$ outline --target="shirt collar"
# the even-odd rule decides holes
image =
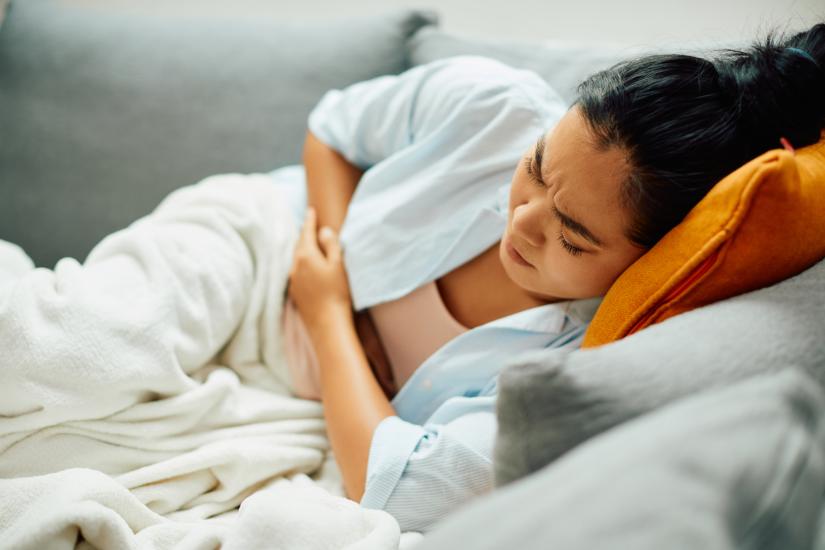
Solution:
[[[575,322],[582,325],[587,324],[592,320],[603,299],[603,295],[591,298],[566,301],[565,312]]]
[[[563,307],[560,307],[560,303],[549,303],[523,310],[501,318],[496,319],[476,328],[484,328],[507,329],[524,330],[543,333],[558,333],[562,331],[567,315]]]
[[[565,321],[569,321],[574,326],[583,326],[589,324],[604,297],[593,297],[595,298],[580,299],[549,303],[524,310],[490,322],[483,326],[498,328],[507,328],[547,333],[559,333],[565,330]]]

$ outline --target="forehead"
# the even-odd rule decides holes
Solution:
[[[586,226],[608,246],[615,243],[622,235],[626,222],[626,213],[621,203],[621,186],[628,173],[629,167],[625,152],[615,146],[602,150],[597,147],[590,131],[578,108],[573,106],[545,137],[543,176],[554,191],[554,200],[557,207]]]

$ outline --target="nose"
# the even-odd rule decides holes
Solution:
[[[539,207],[538,201],[528,201],[515,207],[513,211],[513,217],[512,224],[514,230],[520,238],[527,242],[527,244],[535,248],[541,247],[545,242],[544,230],[547,214]]]

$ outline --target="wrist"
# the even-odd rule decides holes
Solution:
[[[315,342],[324,335],[330,332],[340,331],[342,327],[349,325],[354,325],[353,312],[350,304],[341,302],[332,302],[327,304],[308,324],[308,329],[311,339]]]

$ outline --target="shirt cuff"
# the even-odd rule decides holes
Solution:
[[[326,92],[311,111],[307,119],[307,129],[321,142],[339,152],[349,160],[354,153],[352,149],[352,143],[345,144],[339,138],[343,136],[346,125],[345,121],[336,120],[344,116],[340,103],[344,93],[337,89],[331,89]],[[346,140],[350,143],[354,140]]]
[[[427,431],[421,426],[407,422],[396,416],[390,416],[381,421],[373,433],[369,456],[365,491],[360,502],[361,506],[374,509],[384,509],[389,498],[395,488],[398,484],[409,459],[421,440],[426,436]]]

